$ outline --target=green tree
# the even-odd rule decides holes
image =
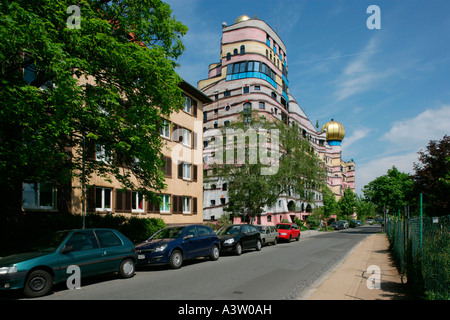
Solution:
[[[342,215],[345,215],[346,219],[349,219],[349,215],[350,216],[355,212],[357,204],[357,197],[353,190],[349,188],[348,188],[344,190],[343,196],[339,199],[338,203],[340,211]]]
[[[290,194],[306,201],[312,201],[312,190],[319,190],[324,183],[324,173],[323,166],[306,139],[304,139],[298,126],[288,126],[280,122],[267,122],[259,118],[253,112],[250,122],[247,114],[246,121],[239,121],[222,130],[226,136],[228,146],[223,154],[223,161],[214,166],[219,176],[228,182],[229,205],[225,210],[235,215],[239,215],[245,219],[249,216],[254,217],[263,213],[265,207],[273,206],[281,194]],[[240,130],[250,136],[249,131],[253,129],[258,139],[249,138],[248,143],[239,145],[238,139],[230,141],[229,133]],[[245,149],[245,161],[239,163],[226,163],[226,152],[233,152],[236,156],[240,147]],[[261,142],[270,141],[271,148],[267,152],[272,160],[270,164],[262,157],[261,152],[257,145],[261,146]],[[258,150],[257,157],[251,161],[251,151]],[[269,139],[265,132],[269,133]]]
[[[394,165],[392,168],[388,170],[386,175],[381,176],[368,183],[363,189],[363,193],[366,199],[374,203],[378,211],[383,211],[384,208],[388,209],[392,213],[396,212],[399,210],[403,210],[406,205],[411,201],[411,197],[413,185],[413,180],[409,174],[400,172]]]
[[[328,218],[332,215],[337,215],[339,212],[339,208],[338,203],[334,194],[330,188],[326,187],[325,186],[322,190],[323,200],[323,212],[324,218]]]
[[[181,80],[174,70],[177,59],[183,50],[181,39],[188,29],[172,17],[170,6],[159,0],[138,1],[130,0],[81,0],[76,2],[80,10],[81,23],[79,29],[70,29],[67,22],[71,15],[66,9],[75,2],[67,0],[22,1],[12,0],[0,3],[0,112],[0,184],[3,210],[20,193],[22,181],[69,183],[74,176],[81,176],[83,165],[83,140],[86,146],[85,151],[92,152],[96,145],[102,146],[109,161],[93,161],[85,156],[85,172],[88,176],[95,171],[105,176],[114,176],[123,186],[154,195],[148,190],[161,190],[164,186],[161,151],[162,145],[157,125],[160,118],[180,109],[182,103],[181,90],[178,85]],[[137,185],[129,178],[134,175],[137,179]]]
[[[449,181],[450,173],[450,136],[446,135],[440,141],[430,141],[425,151],[419,151],[419,163],[414,163],[414,168],[415,172],[414,179],[414,192],[416,196],[421,192],[423,195],[424,214],[431,216],[450,215],[450,185]]]

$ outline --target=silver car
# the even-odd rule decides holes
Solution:
[[[273,226],[259,225],[255,225],[255,226],[259,231],[261,235],[262,243],[264,245],[266,245],[270,243],[276,246],[279,236],[277,229]]]

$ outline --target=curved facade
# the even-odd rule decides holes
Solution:
[[[204,157],[208,157],[213,152],[207,131],[225,126],[238,119],[243,111],[256,111],[267,119],[281,121],[286,124],[295,123],[301,127],[303,136],[307,138],[327,167],[329,177],[327,182],[338,198],[344,186],[354,188],[354,184],[344,184],[343,168],[340,143],[336,145],[328,142],[327,133],[318,131],[289,91],[288,68],[288,56],[286,47],[281,39],[268,24],[261,20],[251,19],[247,16],[239,16],[231,26],[224,24],[220,50],[220,61],[209,66],[208,78],[198,82],[198,88],[214,101],[204,106],[203,114],[204,148]],[[306,218],[306,209],[322,205],[322,196],[319,190],[310,190],[314,200],[309,204],[294,195],[287,194],[279,198],[274,208],[266,208],[266,212],[259,219],[258,223],[276,224],[283,219],[292,220],[296,217]],[[228,202],[226,183],[216,178],[205,164],[206,175],[204,179],[204,220],[215,220],[223,214],[223,208]]]

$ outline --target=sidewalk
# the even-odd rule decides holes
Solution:
[[[375,234],[368,237],[353,249],[343,262],[338,267],[316,283],[310,291],[301,298],[304,300],[405,300],[409,297],[405,294],[406,285],[402,285],[401,276],[398,272],[389,252],[389,242],[385,234]],[[369,269],[368,271],[369,266],[376,266]]]

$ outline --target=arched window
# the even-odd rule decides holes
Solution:
[[[238,49],[234,49],[234,55],[237,55],[238,53]]]
[[[241,45],[240,50],[240,54],[243,55],[245,54],[245,46],[243,45]]]
[[[231,58],[231,53],[227,53],[227,60],[228,62]]]

